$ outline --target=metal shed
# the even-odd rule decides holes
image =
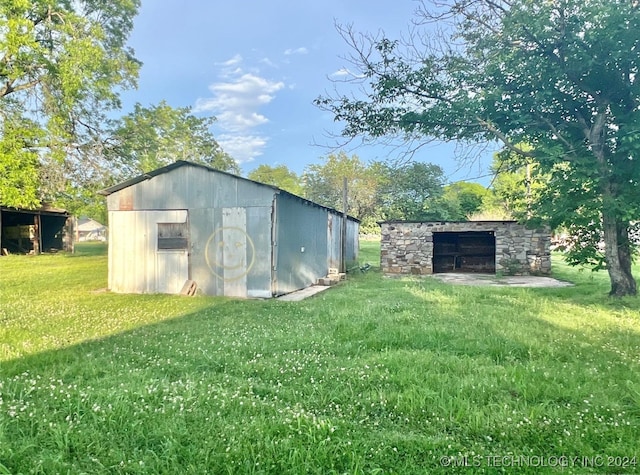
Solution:
[[[115,292],[130,293],[180,293],[186,283],[193,281],[202,294],[222,296],[270,298],[307,287],[328,274],[330,268],[340,266],[344,247],[346,263],[357,261],[359,221],[348,216],[346,222],[346,233],[343,229],[343,213],[319,205],[280,189],[187,161],[178,161],[101,191],[107,198],[109,222],[109,289]],[[342,243],[342,235],[346,235],[346,247]]]

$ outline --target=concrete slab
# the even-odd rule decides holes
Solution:
[[[464,285],[485,286],[499,286],[522,287],[566,287],[573,286],[574,284],[558,280],[550,277],[538,276],[505,276],[499,277],[493,274],[454,273],[431,274],[432,277],[447,283]]]
[[[318,293],[331,288],[330,286],[313,285],[304,289],[299,290],[294,292],[277,297],[277,300],[284,301],[300,301],[305,299]]]

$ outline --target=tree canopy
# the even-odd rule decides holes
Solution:
[[[343,181],[346,177],[349,198],[347,213],[359,218],[370,216],[375,212],[376,202],[377,178],[365,163],[356,155],[349,156],[343,151],[321,158],[324,163],[308,165],[303,172],[303,181],[306,198],[317,203],[340,210],[342,210],[343,188]]]
[[[398,167],[394,167],[384,164],[377,165],[382,171],[382,179],[379,187],[378,196],[380,211],[383,219],[390,220],[425,221],[447,219],[439,201],[443,194],[444,174],[440,166],[429,163],[415,162]]]
[[[163,101],[159,105],[144,107],[138,103],[134,106],[134,110],[117,121],[109,136],[107,154],[111,157],[110,162],[119,166],[124,175],[131,176],[144,173],[180,160],[186,160],[207,165],[220,170],[239,174],[240,170],[234,159],[223,151],[211,132],[210,128],[215,119],[210,117],[195,117],[189,107],[173,108]]]
[[[292,171],[285,165],[269,166],[271,165],[261,164],[255,169],[248,173],[247,177],[252,180],[278,187],[284,190],[299,196],[303,195],[304,191],[300,177],[296,173]]]
[[[139,0],[76,0],[0,0],[0,151],[0,200],[4,205],[21,206],[35,206],[41,200],[60,190],[56,188],[58,183],[47,183],[47,177],[58,174],[53,168],[64,169],[71,148],[78,149],[92,140],[104,119],[107,111],[119,106],[118,93],[119,89],[135,86],[139,65],[126,41],[133,26],[133,19],[139,6]]]
[[[498,140],[522,165],[535,162],[537,171],[548,178],[535,209],[538,222],[566,226],[579,241],[569,255],[573,262],[606,266],[611,282],[611,295],[635,295],[638,289],[630,268],[636,245],[628,238],[632,221],[640,219],[640,166],[640,85],[638,79],[640,60],[640,11],[636,0],[567,0],[553,1],[513,0],[435,0],[422,2],[410,42],[357,34],[348,28],[341,31],[354,50],[352,69],[361,91],[317,98],[317,105],[332,112],[336,120],[344,123],[343,134],[348,137],[365,136],[376,138],[399,133],[408,138],[434,138],[472,142]],[[601,255],[596,243],[603,238],[605,251]]]

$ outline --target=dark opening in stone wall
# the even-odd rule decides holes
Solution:
[[[458,272],[495,273],[496,244],[494,231],[485,231],[473,232],[433,232],[433,273]]]

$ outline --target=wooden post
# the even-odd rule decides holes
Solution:
[[[34,214],[34,224],[35,230],[33,242],[33,250],[35,255],[39,255],[42,249],[41,225],[41,218],[40,214]]]
[[[346,273],[347,269],[346,255],[347,253],[347,220],[348,216],[347,212],[348,200],[347,179],[345,176],[343,179],[343,214],[341,234],[341,261],[340,272]]]

